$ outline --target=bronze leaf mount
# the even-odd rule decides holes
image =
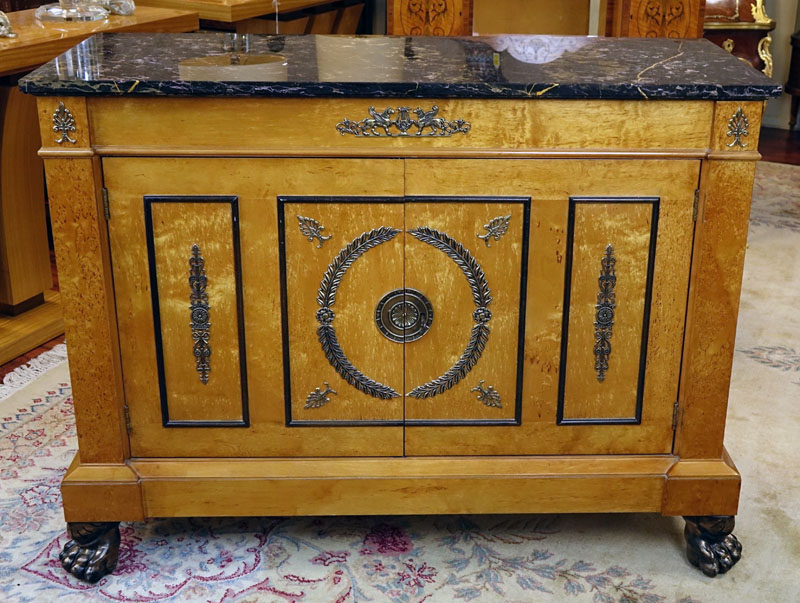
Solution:
[[[331,388],[328,382],[322,382],[326,389],[322,390],[319,386],[307,395],[304,407],[307,409],[312,408],[319,408],[330,402],[329,394],[337,395],[339,393]]]
[[[331,235],[324,235],[322,231],[326,228],[315,219],[298,215],[297,216],[299,228],[303,236],[305,236],[309,242],[313,242],[316,238],[318,242],[317,248],[321,248],[325,241],[331,239]]]
[[[52,115],[53,127],[53,132],[61,132],[60,137],[55,140],[56,144],[62,144],[68,142],[75,145],[78,141],[70,137],[68,133],[76,131],[76,123],[73,115],[65,106],[63,102],[59,102],[57,109]]]
[[[483,225],[483,228],[487,230],[487,234],[478,234],[475,236],[484,241],[487,247],[491,247],[490,239],[493,239],[498,242],[502,236],[506,234],[509,224],[511,218],[511,214],[495,217],[488,223]]]
[[[487,406],[497,408],[502,408],[501,397],[499,392],[490,384],[487,389],[484,386],[485,380],[481,379],[478,386],[471,388],[470,392],[478,392],[476,399]]]
[[[742,137],[747,137],[749,134],[749,122],[741,107],[740,106],[728,122],[728,128],[727,137],[733,137],[733,141],[725,145],[728,147],[733,147],[738,146],[742,148],[747,147],[747,143],[742,142]]]

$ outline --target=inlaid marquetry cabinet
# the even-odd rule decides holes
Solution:
[[[763,99],[779,91],[761,75],[706,41],[671,42],[663,40],[590,40],[521,38],[505,51],[498,39],[440,40],[407,38],[392,55],[395,39],[357,40],[352,65],[340,67],[335,80],[292,71],[294,55],[305,67],[311,38],[254,38],[251,52],[284,53],[289,82],[186,81],[168,67],[183,57],[211,51],[209,38],[105,38],[95,68],[72,71],[61,62],[46,66],[23,82],[24,90],[37,95],[65,314],[80,452],[64,478],[61,493],[72,539],[61,555],[65,569],[92,582],[113,569],[119,542],[118,522],[153,517],[237,515],[454,513],[645,512],[687,516],[688,559],[709,575],[728,571],[742,549],[732,533],[741,479],[722,445],[748,215]],[[402,76],[360,84],[351,70],[367,62],[372,45],[412,74],[424,67],[434,75],[407,88]],[[460,46],[467,47],[465,71],[435,70]],[[144,76],[136,66],[158,59],[166,71]],[[720,72],[719,82],[699,74],[704,60]],[[580,73],[589,52],[592,73]],[[495,63],[502,80],[486,72]]]

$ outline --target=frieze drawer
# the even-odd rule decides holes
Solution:
[[[508,149],[518,152],[528,149],[600,149],[619,150],[646,149],[693,149],[705,152],[710,138],[711,104],[686,100],[666,103],[643,103],[635,101],[597,101],[541,100],[534,103],[514,99],[486,101],[462,99],[337,99],[335,103],[322,99],[201,98],[197,99],[167,98],[129,99],[91,98],[87,102],[92,108],[91,134],[93,142],[104,152],[152,152],[157,133],[170,131],[168,148],[215,151],[221,148],[260,151],[275,149],[300,153],[314,148],[314,154],[339,152],[374,153],[377,149],[411,153],[479,149]],[[430,114],[434,110],[440,126],[423,128],[421,137],[417,111]],[[382,128],[372,115],[383,114],[393,125]],[[403,116],[415,122],[403,130],[395,125]]]

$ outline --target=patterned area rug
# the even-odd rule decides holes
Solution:
[[[115,573],[90,587],[63,573],[56,555],[66,540],[58,484],[77,447],[66,363],[56,364],[0,404],[0,601],[109,602],[208,601],[218,603],[269,601],[351,602],[548,601],[637,602],[796,601],[800,587],[800,470],[795,460],[800,454],[800,314],[800,167],[761,163],[758,167],[726,443],[744,478],[736,533],[744,544],[744,558],[731,573],[709,580],[685,561],[681,519],[648,515],[481,516],[154,520],[134,526],[123,523],[120,561]]]

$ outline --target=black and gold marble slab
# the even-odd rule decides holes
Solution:
[[[196,34],[102,34],[94,36],[40,68],[21,81],[22,91],[37,95],[341,97],[628,99],[670,99],[757,100],[780,95],[782,87],[707,40],[636,39],[546,36],[503,36],[463,38],[331,36],[273,36],[200,33]]]

